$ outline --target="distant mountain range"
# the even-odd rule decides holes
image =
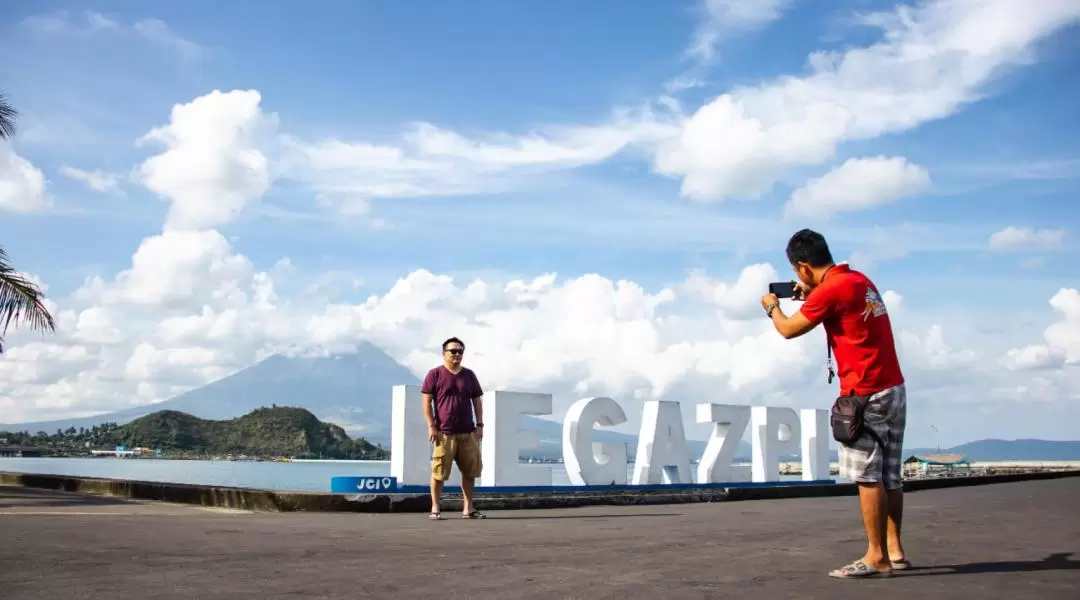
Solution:
[[[0,431],[54,432],[58,429],[89,427],[106,422],[125,423],[154,412],[165,410],[179,411],[205,419],[217,420],[235,418],[262,407],[289,406],[307,409],[322,421],[337,424],[351,436],[362,436],[389,449],[393,385],[419,385],[419,378],[372,343],[362,342],[354,354],[325,357],[293,357],[274,355],[231,375],[162,402],[89,417],[6,425],[0,425]],[[940,451],[963,453],[973,460],[1080,460],[1080,442],[1057,442],[1038,440],[983,440]],[[522,416],[522,426],[538,430],[541,447],[527,454],[552,459],[561,457],[562,423],[531,416]],[[626,443],[631,460],[636,452],[637,436],[597,429],[595,440]],[[693,459],[701,456],[707,442],[688,439],[687,450]],[[743,441],[736,455],[737,460],[749,460],[751,445]],[[905,454],[938,452],[930,449],[909,449]]]

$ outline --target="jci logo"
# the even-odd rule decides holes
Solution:
[[[331,493],[349,493],[364,492],[368,493],[385,492],[393,491],[398,487],[396,477],[333,477],[331,480]]]

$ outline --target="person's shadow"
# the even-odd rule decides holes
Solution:
[[[894,575],[907,577],[958,574],[973,574],[1046,571],[1055,570],[1080,570],[1080,560],[1069,560],[1073,552],[1051,554],[1041,561],[1012,561],[973,563],[950,565],[938,565],[918,567],[913,566],[909,569],[894,573]]]

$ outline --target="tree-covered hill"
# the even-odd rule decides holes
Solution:
[[[4,433],[10,443],[37,446],[63,453],[91,448],[108,449],[118,444],[130,448],[143,447],[169,454],[222,455],[244,455],[262,457],[385,459],[388,453],[362,438],[351,439],[340,426],[320,421],[309,411],[301,408],[272,406],[260,408],[240,417],[227,420],[206,420],[175,410],[158,411],[119,426],[109,423],[90,429],[58,431],[53,436]]]

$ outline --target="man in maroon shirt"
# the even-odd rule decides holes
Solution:
[[[440,502],[443,485],[451,473],[452,465],[456,462],[461,473],[461,486],[464,498],[462,518],[486,518],[473,506],[473,493],[476,478],[480,476],[482,469],[480,443],[483,433],[482,387],[473,371],[461,365],[464,348],[463,342],[454,336],[443,343],[443,364],[430,370],[424,379],[421,390],[424,403],[424,416],[429,428],[429,439],[433,444],[431,490],[432,505],[430,519],[441,519]]]
[[[777,297],[769,293],[762,298],[762,305],[779,333],[786,339],[801,336],[821,324],[825,327],[829,357],[829,383],[833,377],[831,356],[835,354],[841,395],[870,396],[864,414],[864,422],[881,440],[880,444],[870,435],[864,435],[850,445],[839,444],[840,476],[858,484],[861,511],[868,540],[868,552],[859,560],[829,573],[832,577],[853,578],[891,575],[892,571],[909,568],[900,540],[903,505],[901,457],[906,418],[906,386],[897,356],[889,315],[877,288],[865,275],[844,264],[835,264],[825,240],[819,233],[804,229],[793,235],[786,248],[787,257],[798,277],[795,300],[804,300],[802,308],[789,318],[780,310]]]

